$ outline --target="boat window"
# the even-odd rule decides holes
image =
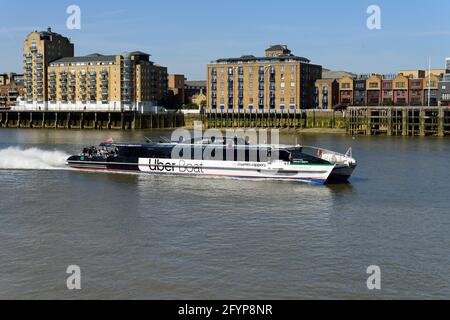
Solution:
[[[170,148],[159,148],[155,150],[155,158],[166,159],[171,159],[172,153],[172,149]]]
[[[292,162],[318,164],[327,164],[330,163],[326,161],[317,157],[307,154],[302,151],[298,150],[290,150],[292,154]]]
[[[292,158],[291,153],[285,150],[279,150],[279,160],[287,162],[290,162]]]
[[[140,147],[119,147],[119,155],[123,157],[133,157],[135,158],[142,157],[146,156],[147,152],[144,148]]]

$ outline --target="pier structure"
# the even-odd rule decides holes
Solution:
[[[316,128],[337,128],[346,129],[346,124],[345,113],[341,111],[325,110],[310,110],[296,111],[297,110],[288,111],[266,112],[253,110],[243,110],[230,112],[226,112],[210,110],[207,110],[202,113],[201,118],[206,128],[282,128],[293,129]]]
[[[160,113],[158,114],[130,112],[89,112],[59,111],[55,112],[51,111],[0,111],[0,127],[5,128],[41,128],[64,129],[86,129],[109,130],[119,130],[173,128],[184,126],[184,115],[177,113]]]
[[[349,135],[369,135],[408,136],[437,136],[441,137],[450,135],[450,107],[350,107],[347,111],[347,131]]]

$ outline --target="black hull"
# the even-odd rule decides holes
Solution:
[[[327,183],[344,183],[348,182],[348,181],[352,175],[356,167],[357,166],[353,166],[351,167],[338,167],[334,169],[327,180]]]
[[[81,156],[71,156],[67,161],[67,166],[68,166],[74,169],[94,170],[103,171],[101,170],[120,171],[125,171],[134,172],[139,171],[138,158],[130,158],[110,157],[106,158],[100,157],[89,158]]]

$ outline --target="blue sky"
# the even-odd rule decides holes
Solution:
[[[4,1],[0,11],[0,72],[22,72],[22,42],[30,31],[46,29],[49,25],[57,32],[69,36],[75,44],[76,56],[93,53],[113,54],[134,50],[146,51],[152,55],[152,60],[169,68],[169,73],[181,73],[192,79],[205,79],[205,64],[217,58],[247,54],[262,55],[265,48],[271,44],[286,43],[295,54],[306,57],[327,68],[350,71],[357,73],[392,73],[401,69],[426,68],[431,55],[434,68],[443,68],[445,56],[450,56],[450,0],[374,0],[314,1],[286,0],[282,1],[228,0],[224,1],[206,0],[194,0],[188,1],[174,0],[128,1],[81,0],[63,1],[59,0],[37,1],[24,0],[20,1]],[[66,30],[66,8],[72,4],[80,6],[82,14],[82,30]],[[380,5],[382,15],[382,29],[370,31],[366,28],[367,7],[372,4]]]

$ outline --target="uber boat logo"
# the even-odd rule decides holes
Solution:
[[[378,266],[374,265],[367,267],[367,272],[370,276],[367,281],[367,288],[370,290],[381,290],[381,268]]]
[[[173,172],[186,173],[203,173],[203,164],[194,164],[188,163],[183,160],[176,162],[163,162],[159,159],[149,159],[149,170],[153,172],[169,172],[169,173]]]
[[[66,273],[71,275],[67,278],[66,284],[68,289],[69,290],[81,290],[81,270],[79,266],[75,265],[72,265],[67,268]]]

